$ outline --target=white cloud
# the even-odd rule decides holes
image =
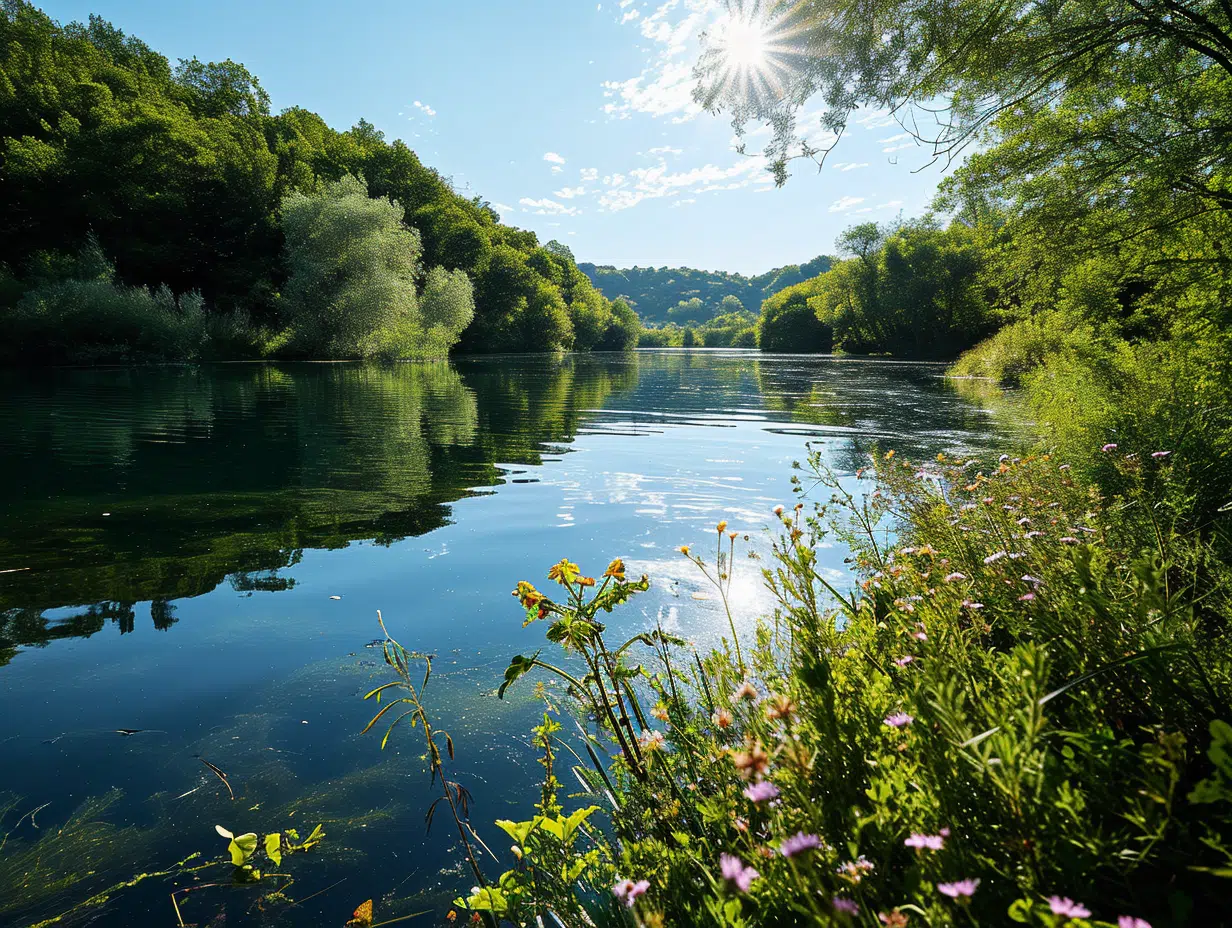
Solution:
[[[531,198],[523,197],[518,202],[528,211],[540,215],[559,215],[574,216],[580,214],[580,210],[576,207],[568,206],[547,198],[536,200]]]
[[[901,207],[903,204],[903,200],[890,200],[877,206],[876,209],[880,210],[885,209],[893,209]]]
[[[633,207],[645,200],[678,195],[682,193],[695,194],[746,187],[764,176],[765,159],[760,157],[743,158],[727,168],[709,164],[683,171],[670,172],[664,160],[654,167],[630,169],[627,176],[618,174],[604,178],[609,189],[600,192],[598,202],[601,209],[615,212]]]
[[[551,167],[551,174],[558,174],[563,173],[563,168],[559,165],[555,165]]]
[[[888,110],[875,110],[856,120],[856,124],[862,126],[867,130],[874,130],[898,124],[895,119]]]
[[[884,139],[879,140],[878,144],[889,144],[911,139],[912,135],[909,133],[903,132]]]
[[[649,154],[667,154],[678,155],[683,153],[683,149],[674,148],[670,146],[662,146],[649,149]]]
[[[513,213],[517,212],[516,208],[499,202],[491,202],[492,207],[502,214],[507,213]]]
[[[891,153],[911,148],[917,147],[917,143],[913,142],[906,142],[904,143],[883,148],[883,153]]]
[[[683,199],[677,200],[670,205],[673,207],[679,207],[695,203],[697,199],[693,198],[687,198]]]
[[[836,169],[842,172],[846,172],[869,167],[869,163],[857,163],[837,162],[832,166]]]
[[[584,195],[586,191],[583,186],[572,187],[565,187],[554,192],[553,196],[563,199],[572,199]]]
[[[566,163],[566,159],[554,152],[549,151],[543,155],[543,161],[550,162],[558,165],[562,165]]]
[[[864,197],[845,196],[831,204],[828,211],[832,213],[848,211],[857,206],[865,201]]]
[[[632,9],[625,13],[621,19],[621,23],[622,25],[638,18],[642,14],[636,9]]]
[[[583,182],[595,182],[598,178],[598,169],[592,168],[587,168],[580,171],[580,177]]]
[[[413,106],[421,111],[425,115],[429,117],[434,117],[438,112],[428,105],[418,100],[413,101]]]

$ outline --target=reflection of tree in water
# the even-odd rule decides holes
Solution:
[[[6,524],[0,542],[0,579],[0,646],[0,665],[12,657],[13,645],[92,635],[111,620],[125,633],[135,627],[134,604],[151,600],[154,625],[165,629],[175,622],[169,601],[210,591],[228,577],[238,591],[289,589],[294,580],[280,573],[298,562],[304,548],[337,548],[359,538],[388,543],[430,531],[448,522],[448,504],[503,479],[497,463],[536,463],[546,444],[570,442],[587,410],[601,406],[610,392],[636,383],[636,366],[544,357],[491,363],[435,364],[238,366],[191,369],[59,372],[11,383],[0,410],[0,427],[10,439],[0,449]],[[93,603],[68,617],[43,615],[45,609]]]

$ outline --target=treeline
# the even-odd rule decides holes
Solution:
[[[830,259],[823,255],[801,265],[787,265],[750,278],[734,273],[705,271],[689,268],[624,268],[584,263],[578,266],[609,299],[623,298],[635,309],[642,320],[655,325],[675,324],[681,328],[700,325],[715,317],[733,311],[727,298],[735,298],[741,308],[755,313],[763,300],[784,288],[817,275],[828,268]]]
[[[338,133],[314,113],[295,107],[274,115],[260,81],[237,62],[170,61],[99,17],[62,26],[24,0],[4,0],[0,8],[0,268],[1,356],[25,363],[255,357],[399,357],[440,355],[453,345],[464,351],[621,350],[635,346],[640,325],[630,307],[607,300],[578,268],[568,249],[503,224],[485,201],[461,196],[401,141],[390,142],[367,121]]]

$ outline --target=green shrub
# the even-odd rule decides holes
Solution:
[[[1020,387],[1027,376],[1052,356],[1064,357],[1067,363],[1091,363],[1107,355],[1111,347],[1111,339],[1098,326],[1075,314],[1051,311],[1006,325],[994,335],[964,353],[950,370],[951,376],[987,378],[1007,387]]]

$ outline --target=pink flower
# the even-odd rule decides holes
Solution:
[[[899,667],[905,667],[915,660],[914,656],[910,655],[906,655],[895,660],[894,663]]]
[[[1080,543],[1078,538],[1071,536],[1066,536],[1059,539],[1060,543],[1067,544],[1078,544]]]
[[[917,833],[913,833],[904,841],[904,845],[919,850],[941,850],[944,845],[944,838],[941,834],[935,835],[926,835]]]
[[[944,578],[946,582],[953,582],[965,580],[967,579],[965,575],[960,572],[955,572],[948,575]]]
[[[875,867],[873,863],[867,860],[863,855],[853,861],[849,861],[842,864],[836,869],[837,873],[849,880],[852,884],[857,884],[862,880],[863,876],[874,871]]]
[[[634,881],[627,879],[617,882],[612,888],[613,894],[628,908],[633,908],[637,899],[649,889],[650,883],[646,880]]]
[[[984,565],[990,565],[1007,556],[1007,552],[1002,550],[1003,551],[998,551],[984,558]]]
[[[819,837],[815,835],[798,832],[797,834],[783,840],[780,844],[779,852],[783,857],[788,858],[807,850],[821,849],[823,843]]]
[[[1156,451],[1151,454],[1151,458],[1159,459],[1164,458],[1172,454],[1172,451]]]
[[[1143,919],[1132,916],[1124,915],[1118,917],[1118,928],[1152,928],[1149,922]]]
[[[971,898],[981,882],[979,878],[969,878],[953,882],[937,884],[937,890],[945,896],[961,901]]]
[[[965,599],[961,604],[963,608],[971,610],[980,610],[984,608],[984,604]]]
[[[724,853],[720,858],[720,865],[721,875],[724,880],[734,885],[740,892],[747,893],[753,881],[759,879],[760,875],[754,868],[745,866],[743,862],[736,856]]]
[[[897,729],[903,729],[910,725],[915,719],[911,716],[902,712],[897,712],[888,716],[883,720],[885,725]]]
[[[1092,913],[1084,906],[1067,897],[1050,896],[1048,901],[1052,912],[1057,915],[1061,915],[1070,918],[1088,918]]]
[[[1018,597],[1018,601],[1025,602],[1033,601],[1035,598],[1035,594],[1031,592],[1028,592]]]
[[[759,781],[749,785],[743,792],[746,797],[754,803],[758,803],[775,799],[781,794],[778,788],[768,781]]]
[[[733,695],[733,699],[743,699],[751,701],[756,701],[759,695],[757,690],[749,680],[745,679]]]
[[[1118,445],[1115,443],[1109,443],[1102,446],[1101,450],[1105,453],[1108,453],[1117,449]]]
[[[925,628],[922,624],[917,623],[918,629],[910,635],[917,640],[922,641],[926,641],[928,640]]]
[[[849,916],[856,917],[859,913],[859,905],[853,901],[843,897],[835,896],[832,900],[832,905],[835,911]]]
[[[1033,530],[1024,534],[1022,538],[1029,539],[1043,537],[1045,533],[1041,531],[1037,530]]]

